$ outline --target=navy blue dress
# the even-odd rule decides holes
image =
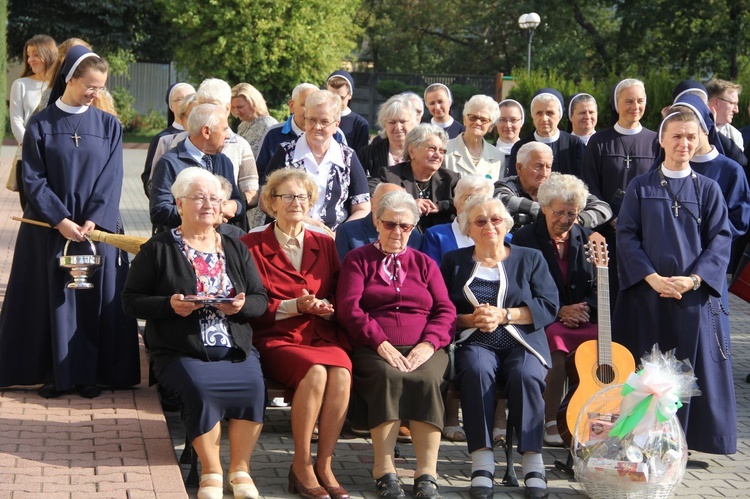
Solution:
[[[120,294],[128,269],[127,254],[110,245],[95,243],[103,262],[89,280],[96,286],[91,290],[74,290],[65,288],[71,278],[68,271],[58,267],[58,257],[62,255],[66,239],[56,230],[21,223],[4,303],[0,318],[0,386],[40,384],[54,381],[57,391],[70,390],[76,385],[106,385],[120,387],[135,385],[140,381],[140,364],[136,319],[125,317],[121,308]],[[102,232],[123,233],[119,210],[123,176],[122,129],[116,118],[91,106],[81,114],[66,113],[56,103],[34,115],[29,122],[23,144],[23,183],[29,200],[23,217],[46,222],[54,227],[67,217],[80,225],[91,219]],[[69,254],[91,253],[88,244],[71,243]],[[79,136],[77,147],[72,136]]]
[[[635,178],[628,187],[617,224],[618,269],[620,276],[620,291],[612,324],[613,340],[627,347],[637,360],[657,342],[662,353],[675,348],[678,360],[687,359],[692,363],[702,395],[691,399],[677,414],[687,437],[688,446],[691,450],[720,454],[736,453],[737,417],[730,356],[730,337],[722,298],[727,295],[726,271],[730,253],[731,234],[726,205],[717,183],[699,174],[688,178],[666,180],[682,206],[675,217],[672,196],[661,182],[660,171],[656,170]],[[655,272],[662,276],[687,276],[693,273],[703,278],[699,290],[686,292],[680,300],[660,297],[644,279]]]

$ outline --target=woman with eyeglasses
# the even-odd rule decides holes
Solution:
[[[188,437],[200,460],[202,471],[197,499],[218,499],[223,497],[223,473],[220,455],[221,421],[227,419],[230,446],[229,483],[235,498],[258,498],[259,494],[249,473],[251,457],[263,425],[265,398],[265,385],[257,351],[253,346],[253,330],[248,322],[266,311],[268,300],[256,268],[245,246],[234,237],[222,236],[215,228],[223,195],[219,178],[200,167],[187,167],[179,173],[171,187],[180,217],[180,225],[158,234],[144,244],[134,260],[123,291],[122,307],[129,315],[146,320],[145,337],[156,379],[162,390],[180,399]]]
[[[544,443],[551,446],[562,446],[563,442],[557,429],[557,414],[562,398],[566,375],[565,362],[568,354],[577,348],[583,342],[597,337],[596,313],[597,303],[597,289],[595,283],[595,270],[587,255],[585,246],[592,232],[577,222],[578,216],[585,206],[589,190],[580,179],[571,175],[553,173],[539,188],[537,198],[542,212],[534,223],[517,230],[513,237],[513,244],[536,249],[541,251],[557,287],[560,309],[554,322],[545,328],[551,353],[552,365],[548,373],[545,394],[546,417]]]
[[[501,166],[504,155],[483,138],[500,118],[500,110],[498,105],[491,97],[484,95],[475,95],[466,102],[463,112],[464,131],[456,137],[448,141],[444,161],[445,168],[463,175],[474,174],[482,175],[494,181],[505,176]]]
[[[416,200],[419,216],[416,228],[421,232],[434,225],[451,222],[456,213],[453,200],[455,186],[461,175],[442,167],[449,135],[442,128],[431,124],[419,124],[407,134],[404,146],[408,159],[404,162],[381,169],[375,183],[386,182],[402,186]]]
[[[552,361],[544,328],[554,321],[558,310],[557,290],[543,257],[539,251],[507,244],[503,239],[514,221],[499,199],[472,198],[467,202],[459,222],[462,233],[473,239],[475,245],[447,253],[442,260],[441,270],[452,301],[457,309],[455,362],[468,447],[472,460],[470,498],[488,498],[493,496],[494,462],[492,432],[497,389],[501,387],[507,398],[508,420],[518,436],[518,451],[523,454],[523,468],[526,497],[539,498],[548,496],[541,452],[544,432],[544,398],[545,378]]]
[[[351,148],[339,144],[336,140],[332,140],[340,121],[342,102],[340,97],[326,89],[310,93],[305,102],[305,132],[296,140],[280,144],[265,169],[266,174],[285,167],[300,169],[309,173],[317,186],[317,201],[310,205],[306,222],[324,229],[331,235],[340,224],[346,221],[358,219],[370,214],[370,196],[366,175],[356,154]],[[269,214],[270,209],[261,203],[261,208]]]
[[[373,475],[379,497],[404,497],[393,459],[393,452],[402,419],[408,420],[416,457],[413,488],[413,497],[438,497],[437,476],[437,461],[444,415],[442,392],[449,359],[444,349],[451,340],[455,326],[455,308],[450,301],[437,265],[430,257],[406,245],[419,219],[419,210],[413,197],[402,191],[392,191],[383,196],[375,211],[378,240],[374,243],[350,251],[344,259],[337,295],[339,321],[348,330],[354,349],[352,354],[354,393],[350,417],[357,426],[370,428],[374,457]]]
[[[271,173],[263,190],[265,206],[276,220],[271,224],[254,229],[241,239],[248,247],[258,268],[269,298],[267,310],[254,323],[254,343],[260,352],[264,374],[294,390],[291,408],[291,422],[295,453],[289,473],[289,491],[310,498],[349,498],[347,491],[340,486],[331,468],[332,458],[348,408],[352,365],[347,352],[348,343],[336,321],[340,308],[334,298],[340,266],[334,240],[319,228],[306,225],[308,213],[318,198],[318,187],[310,173],[294,168],[284,168]],[[314,461],[311,454],[311,439],[317,421],[319,426],[318,452]]]
[[[496,143],[496,148],[502,153],[501,166],[502,176],[505,176],[507,168],[507,161],[510,156],[513,145],[520,139],[520,132],[524,124],[525,118],[525,113],[523,107],[519,102],[512,99],[505,99],[498,104],[500,113],[500,116],[496,123],[496,128],[498,135],[498,139]]]
[[[90,106],[107,81],[108,63],[81,45],[70,49],[61,67],[59,86],[64,90],[48,107],[32,116],[27,124],[23,142],[23,185],[28,200],[23,217],[48,223],[53,229],[26,224],[20,225],[9,281],[0,319],[0,386],[41,384],[39,395],[50,398],[75,390],[83,397],[92,398],[101,394],[101,386],[128,387],[140,382],[137,323],[121,312],[120,293],[128,268],[127,254],[105,243],[95,246],[103,264],[93,271],[90,281],[95,287],[91,290],[69,289],[70,275],[56,264],[67,248],[68,255],[91,254],[87,237],[95,229],[113,233],[124,232],[119,207],[123,177],[122,129],[116,117]]]

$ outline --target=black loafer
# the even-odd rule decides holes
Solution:
[[[440,496],[438,492],[438,486],[436,478],[428,474],[425,474],[415,479],[412,494],[416,498],[439,498]]]
[[[548,497],[549,493],[547,488],[535,487],[531,487],[525,486],[524,497],[527,499],[543,499]],[[543,474],[535,471],[526,474],[524,478],[524,483],[531,478],[535,478],[543,480],[546,485],[547,481],[546,476]]]
[[[54,383],[52,382],[50,383],[46,383],[41,387],[37,391],[38,394],[45,399],[56,398],[62,395],[63,393],[57,390]]]
[[[387,473],[376,480],[376,485],[377,495],[380,497],[401,498],[405,498],[405,494],[399,482],[398,477],[395,473]]]
[[[85,398],[89,399],[98,398],[101,394],[101,389],[94,385],[78,385],[77,388],[80,395]]]
[[[471,486],[469,490],[469,494],[470,498],[475,499],[489,499],[493,498],[494,494],[494,475],[488,471],[484,470],[478,470],[473,472],[471,477],[472,479],[476,477],[480,476],[488,478],[493,481],[493,486],[489,487]]]

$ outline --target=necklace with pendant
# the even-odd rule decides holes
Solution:
[[[79,146],[79,141],[82,137],[77,134],[77,130],[78,130],[83,120],[83,116],[82,115],[80,120],[78,124],[73,131],[73,136],[72,134],[70,138],[75,142],[75,147],[78,148]],[[63,116],[65,120],[68,124],[71,129],[73,128],[69,120],[68,120],[67,116]]]

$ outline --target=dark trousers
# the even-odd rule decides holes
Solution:
[[[459,385],[463,415],[463,421],[469,452],[493,446],[492,436],[497,388],[501,388],[506,396],[510,422],[518,437],[518,452],[542,452],[545,407],[543,395],[547,370],[538,358],[521,346],[499,351],[477,344],[459,345],[455,355],[457,370],[456,380]]]

